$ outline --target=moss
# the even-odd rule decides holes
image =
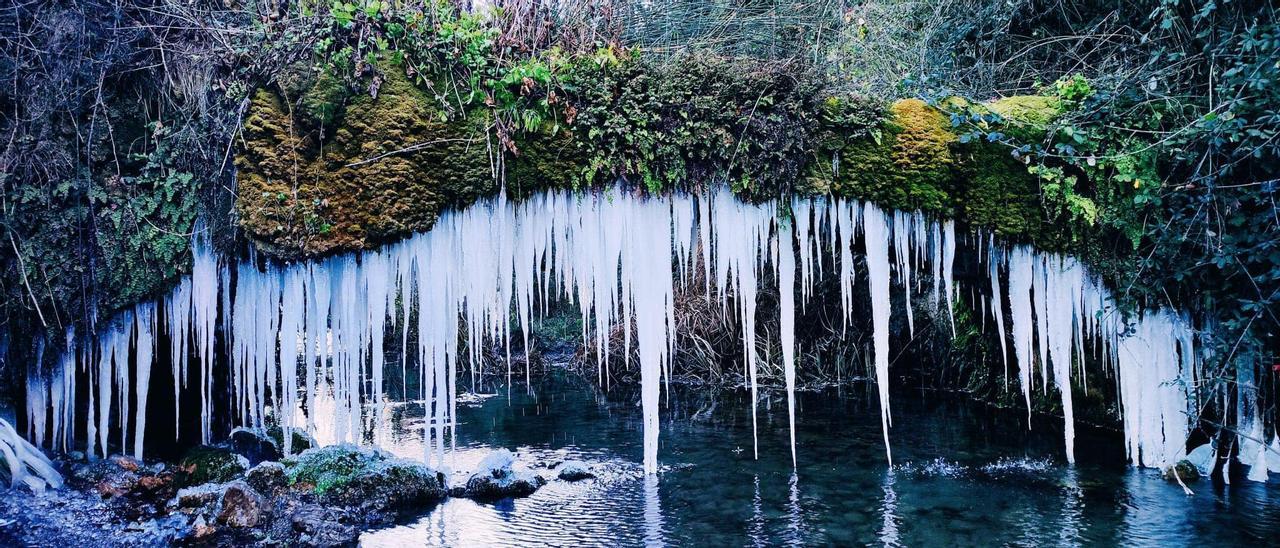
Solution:
[[[818,98],[805,86],[746,82],[726,76],[733,63],[695,57],[673,68],[651,67],[635,59],[607,69],[592,65],[576,76],[577,122],[514,134],[499,162],[491,162],[488,111],[474,108],[465,118],[449,119],[431,96],[394,68],[388,69],[375,97],[351,91],[326,74],[292,77],[277,90],[260,90],[253,98],[244,123],[245,145],[237,156],[241,183],[237,206],[244,232],[261,248],[278,257],[295,258],[370,247],[431,226],[442,211],[497,192],[499,178],[516,197],[546,188],[610,182],[619,175],[656,189],[727,180],[745,199],[774,198],[778,193],[823,194],[873,201],[886,208],[923,211],[992,229],[1003,237],[1028,240],[1051,247],[1073,239],[1045,221],[1038,181],[1003,143],[961,142],[946,111],[997,113],[1003,121],[997,129],[1020,142],[1038,141],[1064,108],[1055,97],[1014,96],[982,105],[951,98],[939,108],[914,98],[887,103],[856,96],[836,95]],[[764,81],[788,80],[762,68]],[[795,157],[811,154],[802,172]]]
[[[262,89],[254,97],[244,123],[245,143],[237,157],[240,191],[236,202],[242,227],[258,246],[279,257],[289,258],[370,247],[411,232],[429,229],[443,208],[468,203],[498,190],[490,169],[484,119],[479,115],[450,121],[430,98],[396,70],[389,70],[376,98],[365,94],[350,96],[330,127],[310,125],[311,115],[291,113],[291,105],[276,92]],[[331,89],[303,101],[311,113],[336,100]]]
[[[243,474],[248,468],[248,461],[243,457],[234,453],[228,449],[210,446],[197,446],[188,451],[179,462],[179,473],[177,479],[178,483],[183,486],[198,485],[213,482],[219,483],[229,481]]]
[[[288,482],[292,485],[309,486],[318,495],[333,503],[378,510],[391,509],[408,505],[426,503],[443,497],[444,491],[441,476],[419,463],[387,457],[386,453],[345,444],[308,450],[284,462]]]
[[[506,154],[504,177],[508,190],[517,195],[525,195],[536,190],[550,187],[565,188],[576,186],[579,181],[579,173],[586,162],[586,155],[577,147],[572,134],[566,129],[555,129],[524,135],[518,140],[516,152]]]
[[[290,484],[304,484],[311,485],[317,494],[322,494],[332,489],[349,483],[356,477],[372,468],[378,462],[386,458],[375,451],[344,444],[307,450],[293,458],[284,460],[287,476]]]
[[[1056,97],[1039,95],[1020,95],[998,99],[987,103],[986,107],[1006,120],[1015,124],[1038,127],[1042,130],[1054,121],[1062,114],[1063,108],[1061,100]]]
[[[1025,165],[1010,154],[1010,148],[998,143],[974,142],[962,148],[958,153],[962,160],[961,178],[966,182],[958,201],[960,212],[969,223],[988,228],[1005,238],[1033,238],[1039,234],[1043,211],[1040,205],[1038,184],[1034,176],[1028,173]]]
[[[885,207],[912,210],[917,209],[940,214],[950,214],[952,205],[950,193],[954,184],[956,159],[950,150],[956,139],[945,114],[919,100],[909,99],[895,102],[888,110],[889,118],[883,122],[879,132],[869,132],[867,137],[843,143],[839,148],[827,151],[830,155],[825,162],[821,153],[811,168],[805,190],[812,192],[829,192],[841,196],[874,201]]]
[[[972,224],[988,228],[1003,237],[1033,242],[1045,249],[1061,249],[1072,241],[1070,230],[1051,225],[1046,218],[1038,179],[1027,171],[1026,163],[1012,155],[1013,147],[1001,142],[992,143],[979,139],[959,147],[958,154],[962,160],[961,178],[965,181],[965,188],[958,201],[962,206],[960,213]],[[1010,136],[1016,143],[1036,143],[1042,141],[1049,126],[1061,115],[1062,105],[1058,98],[1045,96],[1013,96],[994,101],[981,106],[1001,116],[1003,123],[997,130]]]

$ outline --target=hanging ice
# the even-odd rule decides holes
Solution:
[[[777,219],[777,203],[747,204],[720,187],[702,196],[549,192],[511,203],[503,196],[440,217],[434,229],[380,249],[294,264],[219,263],[203,226],[196,226],[191,275],[164,298],[130,308],[78,337],[71,331],[57,371],[28,375],[28,434],[39,443],[69,445],[76,423],[74,398],[77,374],[89,380],[86,432],[90,452],[109,454],[108,433],[120,432],[120,447],[141,457],[145,440],[149,373],[162,337],[167,335],[175,401],[181,398],[191,360],[198,362],[202,441],[210,441],[214,375],[229,380],[234,422],[260,428],[272,416],[285,431],[316,429],[315,413],[332,412],[333,439],[363,443],[368,422],[383,418],[385,338],[401,328],[401,385],[407,384],[407,362],[418,364],[418,387],[428,413],[423,433],[426,460],[443,464],[454,441],[459,366],[478,379],[486,343],[501,343],[509,356],[514,324],[527,353],[532,319],[559,298],[576,305],[583,322],[583,339],[595,350],[599,380],[608,385],[613,330],[621,330],[623,362],[632,363],[633,346],[641,375],[645,471],[657,472],[661,385],[670,379],[675,346],[676,288],[689,289],[701,259],[702,292],[741,327],[742,373],[752,395],[754,427],[761,356],[756,325],[758,292],[776,280],[779,291],[781,357],[794,462],[796,351],[795,300],[805,306],[827,264],[838,280],[843,330],[863,325],[854,310],[856,233],[861,224],[871,305],[872,350],[887,457],[892,419],[889,401],[891,282],[901,283],[908,331],[915,331],[911,294],[931,274],[933,304],[945,297],[950,321],[956,298],[952,276],[958,243],[953,222],[932,220],[917,212],[884,212],[873,204],[834,199],[792,200],[790,222]],[[1156,309],[1128,319],[1113,310],[1108,291],[1075,260],[1017,245],[1004,252],[993,238],[980,238],[976,252],[991,289],[990,304],[1005,361],[1005,302],[1008,306],[1013,359],[1029,414],[1037,363],[1043,391],[1051,383],[1059,392],[1066,420],[1065,451],[1073,459],[1072,383],[1084,384],[1085,341],[1093,340],[1118,372],[1127,448],[1135,464],[1153,467],[1178,457],[1187,432],[1186,384],[1197,368],[1188,319]],[[223,332],[223,353],[215,347],[217,330]],[[1007,265],[1008,288],[1002,291],[1001,274]]]

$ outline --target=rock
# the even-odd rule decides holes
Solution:
[[[264,461],[277,461],[283,457],[283,452],[276,442],[264,431],[260,429],[241,428],[233,429],[226,443],[227,446],[232,452],[244,456],[248,461],[250,467]]]
[[[286,475],[284,466],[278,462],[263,462],[252,468],[245,473],[245,481],[257,491],[265,495],[270,495],[288,486],[288,479]]]
[[[1185,483],[1195,482],[1199,479],[1201,474],[1195,465],[1188,460],[1184,459],[1177,462],[1176,464],[1165,467],[1162,471],[1162,475],[1166,481],[1177,482],[1179,478]],[[1175,478],[1175,471],[1177,476]]]
[[[291,429],[290,444],[288,449],[289,454],[298,454],[312,448],[319,446],[319,443],[308,433],[304,430]],[[284,432],[282,428],[278,426],[272,426],[267,429],[267,435],[282,451],[285,449],[284,438]]]
[[[202,485],[180,489],[172,500],[167,505],[169,510],[173,511],[197,509],[211,506],[219,500],[224,490],[224,484],[211,483]]]
[[[358,507],[367,512],[380,512],[393,513],[408,509],[418,509],[442,499],[445,495],[442,478],[432,470],[419,463],[401,459],[389,459],[377,463],[353,477],[346,483],[334,486],[325,496],[325,500],[351,507]],[[365,521],[382,521],[382,516],[369,515]]]
[[[292,529],[298,536],[298,543],[303,545],[318,546],[342,546],[355,544],[359,536],[359,531],[350,515],[343,511],[314,504],[309,504],[301,507],[291,514]]]
[[[515,470],[513,466],[515,458],[511,452],[503,448],[493,452],[482,461],[478,470],[466,482],[465,496],[480,499],[495,499],[528,496],[545,484],[545,479],[526,470]]]
[[[173,474],[166,471],[163,466],[147,467],[135,459],[125,456],[113,456],[113,457],[75,465],[72,470],[72,478],[78,483],[90,484],[103,498],[126,497],[145,504],[153,503],[160,504],[172,497],[175,489]]]
[[[367,513],[393,512],[412,507],[420,507],[444,498],[443,480],[439,474],[419,463],[390,457],[384,452],[347,445],[339,445],[308,450],[294,458],[286,460],[286,472],[289,482],[294,485],[309,486],[326,503],[358,508]],[[366,520],[380,521],[382,516],[368,515]]]
[[[114,464],[127,471],[134,472],[138,471],[142,467],[142,463],[132,457],[121,455],[113,455],[109,460]]]
[[[209,525],[203,516],[197,516],[193,524],[192,535],[193,538],[206,538],[216,533],[216,527]]]
[[[226,485],[219,499],[215,514],[217,523],[237,528],[254,527],[258,524],[267,506],[266,501],[251,487],[243,481],[235,481]]]
[[[559,479],[567,481],[577,481],[595,477],[589,466],[585,462],[573,460],[563,462],[556,467],[556,474]]]
[[[178,483],[182,486],[188,486],[214,482],[221,483],[235,479],[245,472],[249,467],[248,459],[226,448],[211,446],[199,446],[189,450],[179,463]]]

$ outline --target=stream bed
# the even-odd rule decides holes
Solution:
[[[450,464],[455,482],[495,448],[517,451],[519,462],[546,475],[558,461],[573,459],[589,462],[598,477],[577,482],[553,481],[528,497],[484,503],[454,497],[396,526],[364,532],[360,542],[366,546],[443,545],[704,545],[727,546],[794,544],[973,545],[1124,545],[1265,544],[1280,534],[1280,486],[1238,480],[1230,486],[1204,479],[1188,485],[1196,494],[1188,496],[1154,470],[1125,467],[1122,440],[1117,433],[1082,429],[1077,435],[1077,464],[1069,467],[1063,458],[1060,419],[1036,416],[1029,431],[1025,416],[934,393],[902,391],[892,399],[894,467],[887,466],[872,383],[797,394],[796,467],[792,466],[785,399],[780,392],[762,393],[758,414],[758,458],[754,458],[750,398],[743,390],[716,393],[674,386],[664,397],[658,477],[643,476],[641,417],[636,394],[617,387],[607,394],[572,373],[554,372],[532,381],[481,387],[459,401],[457,447]],[[399,456],[421,458],[422,407],[410,403],[387,407],[386,431],[375,433],[383,447]]]

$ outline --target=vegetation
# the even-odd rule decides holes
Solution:
[[[1276,361],[1280,283],[1280,212],[1275,204],[1280,128],[1280,26],[1270,2],[986,0],[717,2],[593,0],[555,9],[542,2],[511,0],[496,10],[473,12],[451,1],[305,0],[224,7],[167,0],[78,1],[24,4],[0,10],[0,128],[6,143],[0,155],[0,277],[2,345],[15,355],[31,355],[41,340],[58,341],[69,325],[85,331],[115,308],[156,293],[185,269],[188,238],[199,217],[215,230],[225,251],[247,240],[280,258],[294,258],[364,247],[429,227],[441,211],[506,187],[516,195],[540,188],[627,184],[654,192],[724,183],[751,199],[830,193],[948,216],[1012,239],[1082,255],[1135,308],[1169,305],[1187,311],[1211,345],[1218,370],[1197,388],[1230,394],[1235,367],[1262,369]],[[1260,390],[1275,391],[1274,375],[1260,375]]]

